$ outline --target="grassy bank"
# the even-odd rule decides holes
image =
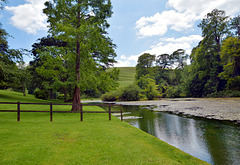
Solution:
[[[113,117],[112,121],[108,121],[108,114],[84,114],[84,122],[79,122],[79,114],[54,114],[53,118],[55,122],[49,122],[49,113],[21,113],[21,122],[16,122],[16,113],[4,113],[0,112],[0,164],[206,164],[206,163],[185,153],[134,127]],[[47,102],[45,101],[36,99],[30,95],[24,97],[15,92],[4,91],[0,90],[0,101],[8,101],[37,102]],[[98,107],[83,107],[87,110],[102,110]],[[14,108],[4,105],[0,105],[0,109]],[[34,106],[36,107],[29,107],[38,110],[46,108],[44,107]],[[60,109],[65,110],[65,106],[54,108],[58,110]]]

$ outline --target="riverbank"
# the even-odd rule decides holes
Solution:
[[[118,104],[129,105],[149,105],[152,107],[149,109],[156,111],[170,112],[176,114],[180,114],[193,116],[206,118],[209,119],[223,120],[235,122],[235,123],[240,124],[240,98],[175,98],[171,99],[167,98],[166,98],[159,100],[147,101],[125,102],[117,102]]]
[[[79,114],[75,113],[53,113],[53,122],[49,122],[49,113],[21,113],[21,122],[16,122],[16,113],[10,112],[1,112],[0,115],[0,164],[115,164],[186,164],[207,164],[207,163],[192,156],[138,129],[114,117],[109,122],[107,114],[84,114],[84,121],[80,122]],[[17,101],[34,103],[36,102],[47,103],[48,101],[36,99],[31,95],[24,96],[20,93],[0,90],[0,102],[17,102]],[[44,105],[38,106],[30,104],[25,106],[20,107],[26,110],[49,110],[49,106]],[[0,110],[6,110],[15,109],[17,105],[8,105],[0,104]],[[99,111],[104,110],[99,107],[91,106],[86,106],[83,111]],[[66,110],[66,106],[53,106],[53,111],[58,110]],[[67,107],[69,111],[71,106]]]

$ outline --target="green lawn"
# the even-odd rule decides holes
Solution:
[[[135,67],[118,67],[119,71],[120,69],[119,77],[119,81],[120,87],[123,87],[133,83],[135,81],[136,69]]]
[[[49,122],[49,113],[21,113],[21,122],[17,122],[16,117],[16,113],[6,113],[0,112],[0,164],[54,164],[130,164],[208,164],[187,154],[132,126],[112,116],[112,121],[108,121],[108,114],[84,114],[84,122],[79,122],[79,114],[75,113],[65,114],[53,113],[53,122]],[[42,102],[48,101],[39,100],[30,95],[23,97],[19,93],[0,90],[0,101]],[[37,110],[48,109],[48,107],[35,106],[30,108]],[[84,107],[85,110],[103,110],[98,107]],[[68,110],[70,107],[61,106],[63,107],[55,107],[56,110]],[[0,109],[13,109],[14,107],[0,105]]]

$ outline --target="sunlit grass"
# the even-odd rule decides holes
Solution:
[[[120,70],[119,79],[120,88],[121,87],[123,87],[128,85],[134,83],[135,79],[136,72],[136,68],[134,67],[119,67],[118,69]]]
[[[136,71],[136,67],[118,67],[119,71],[120,71],[119,74],[119,87],[129,86],[127,85],[134,83],[135,79]],[[110,69],[111,71],[111,68]]]
[[[17,122],[15,111],[10,113],[0,112],[0,164],[68,164],[155,164],[206,164],[206,163],[185,153],[134,127],[113,117],[111,121],[108,120],[108,114],[84,114],[84,121],[80,123],[80,117],[78,113],[53,113],[53,122],[49,122],[49,113],[21,113],[21,122]],[[38,100],[31,96],[18,96],[19,93],[4,91],[0,90],[0,101],[43,102],[48,101]],[[98,107],[90,107],[86,106],[84,110],[103,110]],[[45,107],[36,106],[35,109],[44,109]],[[66,106],[61,107],[55,107],[58,111]],[[0,109],[4,108],[0,103]]]

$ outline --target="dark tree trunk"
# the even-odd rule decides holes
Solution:
[[[26,96],[25,83],[22,83],[22,90],[23,96]]]
[[[51,88],[50,90],[50,99],[54,99],[53,94],[53,90]]]
[[[75,111],[80,110],[81,106],[79,104],[81,103],[80,94],[80,89],[79,85],[80,79],[80,45],[78,40],[77,42],[77,46],[76,61],[76,83],[74,91],[74,95],[72,107],[72,111]]]
[[[78,104],[81,104],[80,91],[79,82],[80,84],[80,44],[78,38],[79,40],[79,36],[77,36],[76,51],[76,82],[74,91],[74,95],[72,107],[72,111],[75,111],[82,110],[80,105]],[[79,9],[77,17],[78,21],[77,24],[77,28],[81,27],[80,26],[80,9]],[[79,5],[81,3],[80,0],[78,0]]]
[[[64,96],[64,102],[68,101],[67,100],[67,92],[65,87],[63,88]]]
[[[74,95],[72,107],[72,111],[77,111],[82,109],[80,109],[81,107],[79,104],[81,103],[80,94],[80,89],[76,84],[74,91]]]

